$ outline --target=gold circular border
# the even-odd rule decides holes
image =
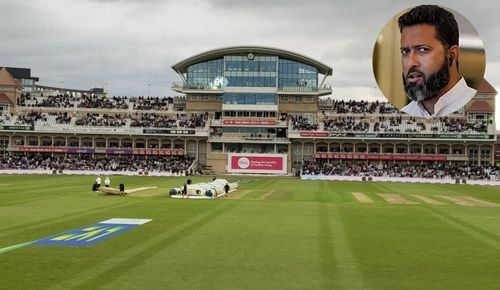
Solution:
[[[400,16],[410,10],[411,8],[403,10],[395,16],[385,25],[380,33],[374,46],[372,57],[372,65],[374,76],[379,87],[386,99],[396,108],[400,109],[409,103],[405,93],[402,78],[402,71],[400,47],[400,33],[397,21]],[[460,72],[469,86],[477,90],[479,87],[484,77],[486,62],[485,50],[483,42],[474,26],[462,15],[457,12],[443,6],[443,8],[453,13],[458,24],[459,28],[459,45],[460,49],[459,64]]]

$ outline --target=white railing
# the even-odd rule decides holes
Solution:
[[[353,181],[370,182],[366,179],[371,178],[371,181],[376,182],[393,182],[416,183],[423,183],[446,184],[456,184],[458,179],[452,178],[446,178],[442,179],[436,178],[422,178],[400,177],[371,177],[352,176],[330,175],[311,175],[307,174],[305,175],[301,175],[301,180],[328,180],[349,181]],[[496,186],[500,185],[500,181],[494,180],[494,176],[491,176],[492,180],[473,180],[467,179],[465,183],[472,185],[485,185]],[[461,177],[459,180],[462,181]]]

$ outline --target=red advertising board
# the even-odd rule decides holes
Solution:
[[[184,150],[180,149],[134,149],[133,152],[134,155],[158,155],[162,156],[179,155],[179,156],[184,155]]]
[[[280,154],[270,154],[266,155],[250,154],[230,154],[228,157],[228,172],[236,172],[259,173],[286,173],[287,164],[286,163],[287,160],[286,155]]]
[[[132,154],[136,155],[175,156],[181,156],[185,154],[183,149],[133,149],[133,150],[125,148],[126,149],[108,149],[103,152],[99,152],[95,150],[95,148],[64,147],[34,146],[19,146],[19,151],[24,152],[52,153],[88,153],[90,154],[95,153],[118,154],[128,155]]]
[[[20,146],[19,149],[19,151],[24,152],[28,152],[47,153],[67,153],[69,152],[69,148],[67,147],[50,147],[44,146],[46,147],[32,146]]]
[[[314,158],[321,159],[349,159],[372,160],[389,160],[422,161],[447,161],[447,155],[434,155],[412,154],[380,154],[372,153],[368,154],[350,153],[316,153]]]
[[[303,137],[328,137],[329,135],[329,133],[328,132],[316,131],[300,131],[300,136]]]
[[[224,119],[223,122],[223,124],[228,125],[255,125],[259,126],[270,125],[276,125],[276,120],[263,120],[245,119]]]

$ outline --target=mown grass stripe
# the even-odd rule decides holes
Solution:
[[[60,283],[54,285],[48,289],[91,289],[98,285],[102,285],[97,281],[107,281],[108,284],[133,270],[132,265],[139,265],[145,260],[154,255],[161,250],[196,232],[196,230],[208,223],[213,219],[232,208],[236,203],[220,203],[209,211],[200,213],[197,215],[169,230],[148,240],[145,240],[142,244],[136,245],[112,258],[107,260],[92,268],[80,273],[75,277],[64,280]]]
[[[428,212],[433,216],[466,234],[481,242],[482,243],[500,251],[500,237],[486,230],[482,229],[467,222],[459,218],[453,216],[440,210],[436,207],[422,207],[422,209]]]
[[[320,233],[323,233],[320,242],[322,268],[324,275],[324,279],[323,284],[325,289],[367,289],[360,273],[346,234],[342,220],[336,205],[324,203],[320,207],[319,220]],[[334,272],[330,271],[335,268]]]
[[[21,232],[30,232],[34,230],[45,228],[52,228],[56,225],[65,224],[68,222],[79,218],[97,213],[101,213],[116,209],[128,207],[136,202],[129,200],[113,205],[107,205],[89,209],[90,208],[85,208],[73,213],[65,214],[63,216],[55,217],[48,219],[35,221],[31,223],[2,228],[0,233],[0,237],[8,236],[17,234]]]
[[[29,241],[31,242],[27,242],[14,245],[2,248],[0,248],[0,255],[8,252],[13,251],[17,249],[22,248],[29,245],[30,245],[37,241]]]
[[[324,203],[319,204],[318,217],[318,241],[319,243],[318,248],[319,252],[318,254],[320,259],[319,262],[321,266],[322,278],[322,289],[335,289],[337,288],[334,271],[336,270],[336,266],[334,254],[333,235],[332,230],[330,224],[330,217],[328,207]]]

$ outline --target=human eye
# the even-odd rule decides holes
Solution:
[[[427,53],[431,50],[427,47],[425,47],[421,46],[423,47],[418,47],[417,50],[419,53]]]
[[[401,48],[401,50],[400,50],[402,55],[406,55],[410,53],[408,52],[411,51],[407,48]]]

